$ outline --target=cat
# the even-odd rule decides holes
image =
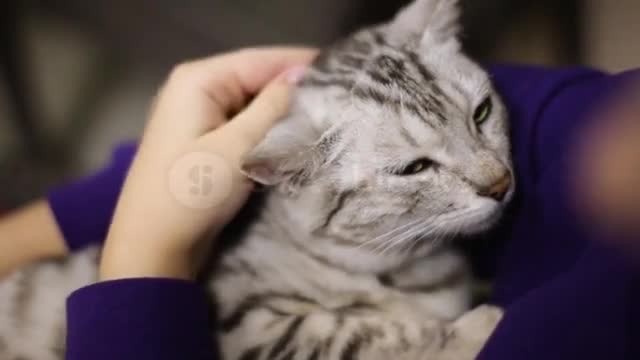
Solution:
[[[259,216],[246,227],[238,244],[220,252],[204,285],[215,298],[217,314],[214,332],[225,360],[331,359],[465,360],[476,356],[502,316],[501,310],[487,305],[470,311],[470,274],[465,260],[445,241],[457,235],[481,233],[496,223],[514,191],[506,109],[493,89],[488,74],[462,53],[458,38],[459,10],[456,0],[415,0],[387,23],[363,29],[323,50],[298,85],[289,114],[281,120],[246,158],[241,170],[249,177],[268,188]],[[46,360],[64,357],[64,300],[71,291],[95,281],[98,249],[92,248],[57,262],[45,262],[17,272],[0,284],[0,357]]]

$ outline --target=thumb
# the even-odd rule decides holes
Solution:
[[[267,85],[242,112],[225,125],[220,130],[237,141],[237,145],[241,145],[247,152],[254,147],[260,142],[275,123],[287,113],[289,106],[289,102],[293,87],[301,78],[305,72],[305,67],[294,67],[283,73]]]

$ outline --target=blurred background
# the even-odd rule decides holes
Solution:
[[[239,47],[276,43],[324,45],[360,26],[385,20],[407,2],[403,0],[109,0],[5,0],[0,9],[0,212],[43,194],[47,188],[99,168],[108,161],[113,146],[122,141],[137,138],[143,126],[149,101],[173,64],[189,59]],[[464,45],[471,54],[481,61],[528,63],[559,66],[579,64],[614,71],[640,66],[640,43],[636,37],[640,32],[640,0],[463,0]]]

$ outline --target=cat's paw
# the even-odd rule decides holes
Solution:
[[[500,308],[493,306],[483,305],[465,314],[447,327],[446,334],[441,350],[432,360],[467,360],[475,359],[502,318],[503,312]]]
[[[497,307],[488,305],[482,305],[468,312],[455,321],[452,326],[452,331],[458,336],[471,341],[485,342],[491,334],[503,316],[503,310]]]

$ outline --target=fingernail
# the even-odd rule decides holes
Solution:
[[[287,70],[284,75],[284,78],[286,82],[292,85],[294,85],[300,82],[304,75],[305,75],[307,68],[306,66],[296,66]]]

